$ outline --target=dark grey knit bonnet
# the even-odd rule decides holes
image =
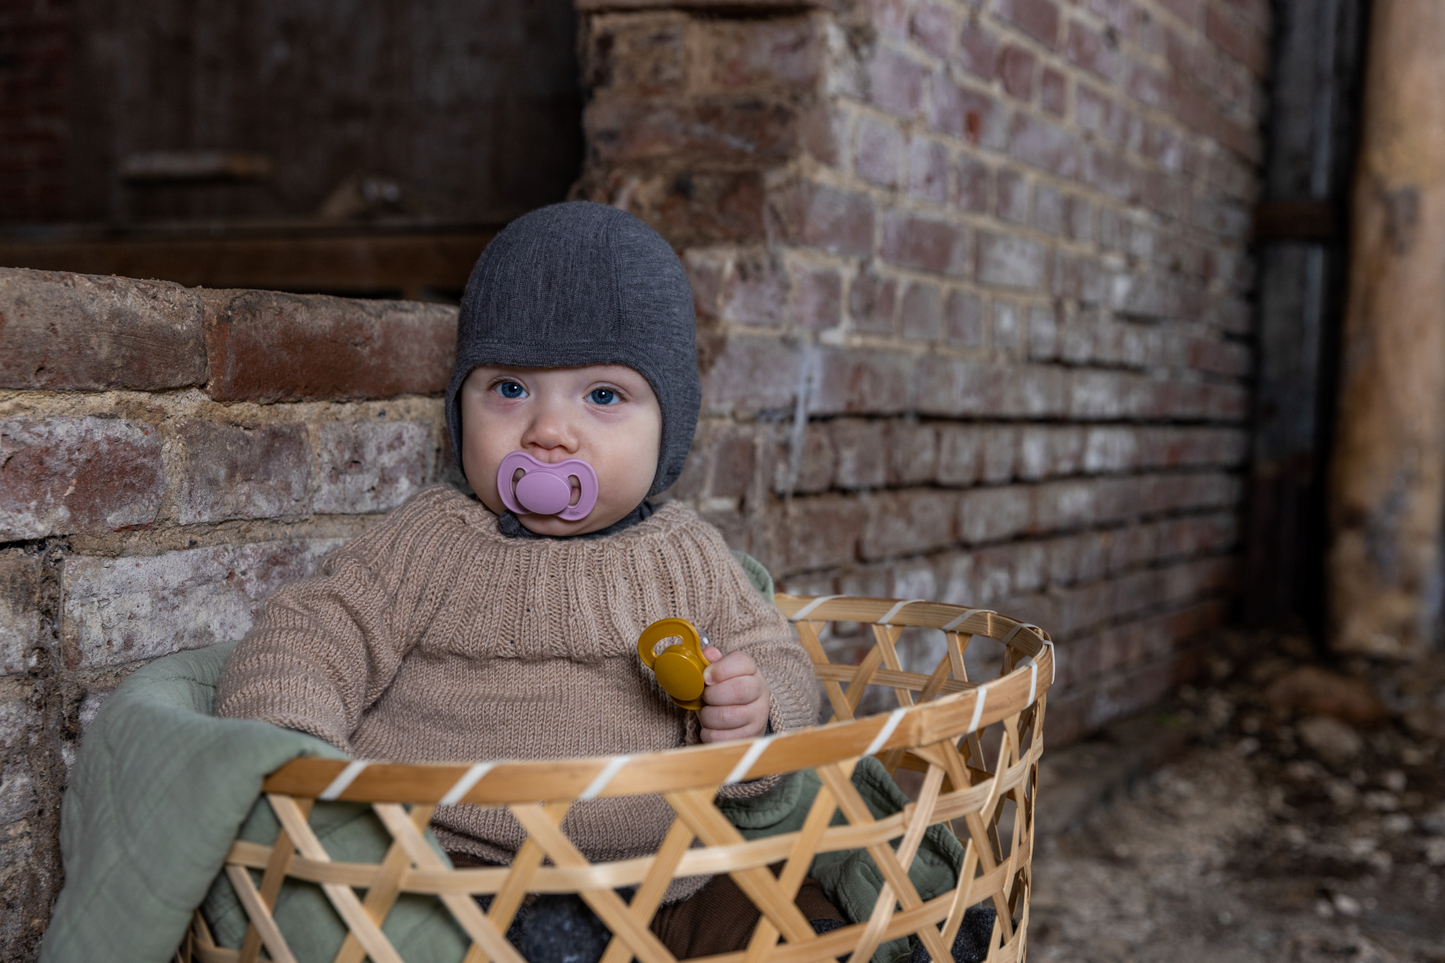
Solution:
[[[619,363],[646,377],[661,404],[662,430],[658,466],[648,495],[667,489],[682,472],[696,426],[701,396],[696,360],[695,319],[691,289],[680,261],[664,239],[636,217],[616,208],[589,202],[569,202],[541,208],[512,221],[486,248],[472,271],[461,303],[454,373],[446,393],[446,415],[456,464],[462,465],[459,391],[468,374],[477,366],[561,367]]]

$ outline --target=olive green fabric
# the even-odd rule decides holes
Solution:
[[[799,771],[777,791],[761,798],[740,800],[718,799],[717,806],[747,839],[800,831],[822,782],[814,769]],[[847,850],[818,854],[812,864],[810,875],[819,881],[826,896],[850,922],[863,922],[870,916],[885,879],[865,850]],[[953,890],[965,854],[960,843],[944,824],[930,825],[907,873],[924,901]],[[884,818],[900,811],[910,801],[877,759],[865,756],[856,766],[851,780],[875,818]],[[873,963],[907,963],[912,953],[907,937],[883,943],[874,954]],[[847,823],[840,811],[834,814],[833,826]]]
[[[41,963],[90,963],[106,959],[160,963],[170,960],[204,897],[220,942],[237,948],[245,930],[228,881],[217,877],[233,838],[273,843],[277,828],[267,803],[257,800],[264,776],[297,756],[345,757],[317,738],[252,720],[219,719],[210,715],[216,682],[233,643],[170,655],[132,673],[101,708],[82,744],[62,802],[61,846],[66,880],[41,946]],[[454,963],[462,958],[466,942],[446,911],[436,902],[408,897],[392,912],[383,928],[408,961]],[[301,961],[332,959],[345,933],[317,886],[289,881],[278,902],[277,915]],[[369,810],[350,804],[318,804],[311,818],[335,860],[376,860],[384,853],[388,835]]]

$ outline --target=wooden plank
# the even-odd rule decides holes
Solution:
[[[0,240],[0,265],[90,274],[163,279],[186,285],[214,288],[254,288],[297,292],[416,293],[428,288],[460,292],[476,260],[496,232],[488,230],[459,233],[357,234],[334,236],[185,236],[25,242]]]

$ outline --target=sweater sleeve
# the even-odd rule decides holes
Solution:
[[[350,753],[351,737],[366,709],[381,695],[396,673],[413,633],[399,630],[393,619],[404,606],[398,604],[405,534],[414,513],[404,506],[358,539],[328,556],[315,576],[285,586],[267,600],[251,630],[232,653],[218,681],[215,715],[254,719],[313,734]]]
[[[815,724],[818,716],[820,695],[811,662],[782,613],[763,599],[753,588],[737,563],[729,557],[733,585],[728,585],[719,599],[720,615],[713,623],[719,629],[713,641],[724,653],[740,649],[751,655],[769,685],[771,701],[769,722],[774,733],[785,733]]]

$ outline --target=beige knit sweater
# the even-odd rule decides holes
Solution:
[[[287,586],[272,596],[222,672],[216,700],[216,715],[259,719],[315,734],[358,758],[403,761],[469,761],[647,753],[698,741],[696,715],[676,708],[636,657],[636,639],[647,624],[669,615],[691,619],[722,651],[743,650],[752,654],[771,688],[771,726],[780,733],[814,723],[818,697],[810,663],[781,614],[758,595],[714,528],[682,504],[670,502],[645,521],[618,534],[594,540],[506,538],[486,507],[447,487],[426,489],[361,537],[326,558],[319,575]],[[574,805],[562,827],[590,859],[630,858],[655,852],[672,821],[671,808],[658,796],[592,800]],[[439,809],[433,824],[445,849],[506,863],[525,837],[510,813],[464,805]],[[702,884],[670,888],[669,899],[681,898]],[[764,791],[768,780],[733,788],[745,793]]]

